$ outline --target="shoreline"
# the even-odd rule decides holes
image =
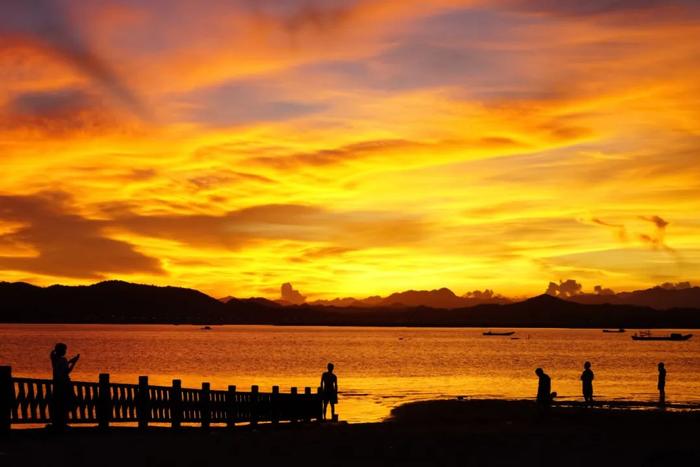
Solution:
[[[9,467],[42,465],[177,466],[211,465],[232,462],[271,465],[283,463],[317,465],[526,465],[668,465],[681,461],[695,466],[700,459],[700,446],[697,442],[697,429],[700,424],[700,411],[605,409],[555,405],[550,411],[540,411],[532,401],[465,400],[438,400],[405,404],[393,409],[390,419],[377,423],[341,423],[260,425],[256,427],[216,428],[205,431],[195,427],[180,428],[154,427],[144,431],[128,427],[115,427],[106,431],[85,427],[74,428],[63,434],[54,434],[45,429],[14,430],[7,436],[0,436],[0,462]]]
[[[557,400],[551,406],[551,411],[563,414],[577,412],[597,416],[603,415],[607,413],[634,413],[641,412],[645,413],[654,412],[672,414],[700,414],[700,402],[677,402],[669,401],[663,406],[653,401],[615,400],[597,400],[589,405],[579,399]],[[460,396],[437,397],[411,400],[399,403],[388,410],[388,415],[381,419],[354,421],[343,419],[342,403],[338,407],[339,423],[346,425],[374,425],[394,422],[396,418],[407,412],[412,413],[427,406],[430,411],[443,404],[459,404],[453,406],[499,407],[503,406],[514,408],[530,407],[535,411],[536,403],[534,398],[484,398]],[[45,431],[46,424],[17,424],[13,426],[12,431]],[[137,428],[137,422],[112,422],[109,428],[118,430]],[[79,432],[83,430],[97,429],[97,424],[75,424],[70,428]],[[161,429],[170,429],[170,424],[161,422],[151,422],[148,428]],[[213,423],[209,426],[214,430],[226,429],[226,425],[222,423]],[[196,429],[201,426],[196,423],[184,423],[183,427]],[[242,423],[237,425],[236,429],[244,429],[249,425]],[[269,426],[270,422],[262,422],[258,426]],[[290,422],[281,422],[282,427]]]

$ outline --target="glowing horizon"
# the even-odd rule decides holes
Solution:
[[[652,1],[442,0],[431,2],[374,0],[270,1],[109,0],[87,4],[64,0],[10,1],[0,5],[0,159],[5,170],[0,185],[0,280],[45,284],[85,284],[107,279],[195,288],[213,296],[278,296],[280,284],[290,282],[310,299],[379,295],[410,289],[449,288],[458,294],[484,287],[512,297],[542,293],[550,281],[576,279],[590,292],[596,284],[619,291],[650,287],[663,282],[697,281],[700,276],[700,64],[700,6],[689,0]]]

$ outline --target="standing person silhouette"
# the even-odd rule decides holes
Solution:
[[[556,394],[551,392],[551,378],[546,374],[544,372],[542,368],[537,368],[535,372],[539,379],[538,384],[537,397],[536,399],[537,403],[543,407],[548,407],[551,403],[553,398]]]
[[[588,360],[584,364],[584,370],[581,375],[583,397],[585,402],[589,404],[593,402],[593,386],[594,374],[591,368],[591,364]]]
[[[665,364],[661,361],[658,365],[658,381],[657,386],[659,393],[659,405],[661,406],[665,405],[665,395],[666,373]]]
[[[330,402],[331,407],[331,415],[332,419],[335,419],[335,405],[338,401],[337,396],[338,391],[337,376],[333,373],[334,367],[333,363],[328,363],[327,367],[327,371],[322,374],[321,381],[321,390],[323,405],[323,419],[326,420],[327,407]]]
[[[63,343],[57,343],[50,355],[53,373],[53,394],[51,408],[52,427],[57,430],[63,430],[66,426],[68,413],[72,407],[74,396],[70,378],[70,374],[74,368],[80,356],[79,354],[68,360],[65,356],[67,351],[67,346]]]

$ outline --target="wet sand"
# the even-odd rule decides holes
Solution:
[[[265,465],[383,466],[388,465],[450,465],[645,466],[700,465],[700,446],[696,440],[700,429],[700,413],[692,411],[628,410],[593,409],[573,406],[554,407],[547,413],[541,413],[531,401],[475,400],[466,401],[451,400],[414,403],[399,407],[392,412],[392,418],[382,423],[362,424],[328,423],[249,427],[215,428],[205,432],[198,428],[153,428],[143,431],[133,428],[113,428],[106,432],[91,428],[77,428],[58,436],[43,429],[17,430],[0,439],[0,465],[11,467],[18,466],[197,466],[230,464]]]

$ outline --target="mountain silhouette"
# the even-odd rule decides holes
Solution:
[[[481,304],[501,304],[510,303],[509,299],[498,295],[485,297],[476,297],[458,296],[451,290],[446,288],[431,290],[411,290],[393,293],[386,297],[374,296],[363,299],[348,298],[328,300],[317,300],[309,303],[309,305],[344,307],[414,307],[421,306],[435,308],[453,309],[474,306]]]
[[[168,322],[199,322],[201,317],[217,316],[221,309],[222,303],[196,290],[176,287],[161,287],[117,281],[105,281],[87,286],[72,286],[54,285],[47,287],[39,287],[24,283],[0,283],[0,320],[7,322],[66,322],[70,323],[91,322],[163,322],[164,315],[168,317]]]
[[[376,296],[360,299],[350,297],[311,301],[306,304],[313,306],[348,307],[414,307],[421,306],[435,308],[454,309],[458,308],[471,307],[483,304],[507,304],[515,301],[489,291],[485,293],[474,292],[459,296],[447,288],[432,290],[410,290],[402,292],[393,293],[386,297]],[[700,287],[669,288],[661,286],[657,286],[649,289],[626,292],[603,294],[578,294],[565,297],[569,301],[584,304],[608,304],[644,306],[659,309],[688,308],[700,308]],[[284,306],[293,304],[277,300]],[[547,299],[550,295],[543,294],[543,300]]]
[[[691,287],[676,289],[669,289],[658,286],[649,289],[605,295],[599,294],[578,294],[567,299],[578,303],[593,304],[618,304],[647,306],[658,309],[687,308],[700,308],[700,287]]]
[[[465,300],[455,295],[450,289],[444,288],[428,291],[419,291],[411,290],[404,292],[394,293],[383,300],[383,305],[425,306],[440,308],[459,308],[465,306]]]
[[[239,299],[231,298],[225,303],[195,290],[176,287],[161,287],[116,281],[108,281],[88,286],[61,286],[39,287],[24,283],[0,283],[0,322],[55,323],[127,323],[311,325],[489,327],[579,327],[700,328],[700,309],[676,309],[662,310],[631,305],[578,303],[543,294],[517,303],[489,304],[458,308],[437,308],[401,305],[333,307],[306,304],[287,306],[262,298]],[[420,300],[427,297],[444,299],[444,304],[451,304],[456,296],[444,288],[431,293],[410,293],[384,298],[383,303],[390,303],[398,297]]]
[[[536,296],[517,303],[519,307],[523,308],[527,307],[538,308],[548,308],[554,306],[558,307],[562,307],[577,308],[576,305],[569,301],[546,294],[542,294],[537,296]]]
[[[318,300],[307,302],[310,305],[319,306],[342,307],[372,307],[381,305],[384,298],[380,296],[373,296],[362,299],[357,299],[352,297],[336,298],[328,300]]]

